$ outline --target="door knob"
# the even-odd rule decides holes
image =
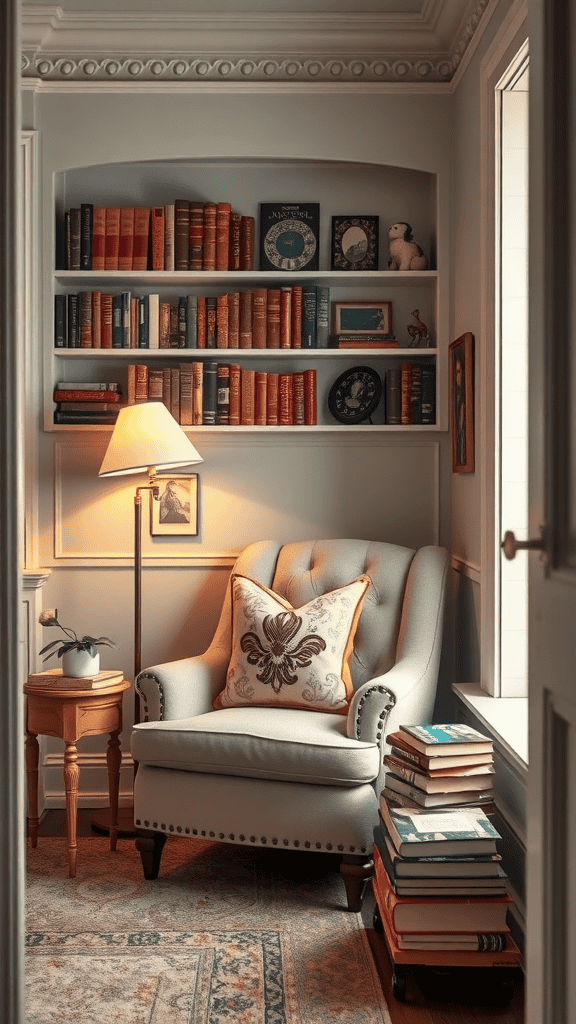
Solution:
[[[545,543],[543,537],[526,541],[517,541],[513,531],[506,531],[501,546],[503,553],[508,560],[513,560],[518,550],[534,550],[545,551]]]

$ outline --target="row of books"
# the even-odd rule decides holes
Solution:
[[[384,422],[389,425],[427,425],[436,423],[436,368],[434,363],[421,363],[414,360],[397,366],[389,366],[382,375],[385,406]]]
[[[395,950],[418,951],[422,955],[444,953],[449,962],[473,965],[486,962],[481,955],[497,954],[499,963],[517,963],[518,951],[510,935],[507,914],[512,902],[497,846],[500,836],[486,812],[492,811],[493,743],[468,725],[450,724],[433,726],[403,726],[386,738],[392,749],[386,756],[387,774],[380,800],[379,824],[375,829],[375,890],[387,937]]]
[[[229,202],[200,202],[178,199],[174,203],[152,207],[113,206],[107,207],[86,203],[68,210],[57,227],[63,234],[59,245],[58,269],[106,271],[173,271],[252,270],[254,265],[254,218],[233,211]]]
[[[54,348],[141,348],[145,349],[184,348],[324,348],[328,346],[330,301],[328,288],[310,284],[230,292],[213,296],[185,295],[172,302],[161,300],[159,294],[133,296],[129,290],[113,295],[97,290],[55,295]]]

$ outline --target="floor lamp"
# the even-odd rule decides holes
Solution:
[[[136,488],[134,499],[134,681],[141,670],[141,630],[142,492],[149,491],[153,500],[159,500],[159,488],[154,479],[157,470],[171,470],[200,463],[204,461],[163,402],[146,402],[125,407],[120,411],[99,473],[99,477],[113,477],[148,472],[148,483]],[[135,834],[132,808],[123,808],[118,834],[125,837]],[[94,814],[92,829],[106,835],[109,830],[109,810],[101,814]],[[134,721],[139,722],[139,697],[134,690]]]

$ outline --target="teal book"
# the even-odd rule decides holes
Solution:
[[[467,725],[457,723],[453,724],[417,725],[401,725],[399,731],[404,740],[424,754],[431,755],[466,753],[479,753],[488,752],[493,749],[492,741],[478,731]]]
[[[330,330],[330,299],[329,288],[325,286],[318,286],[316,300],[316,348],[328,348]]]
[[[385,798],[380,799],[380,811],[389,836],[400,856],[416,858],[440,855],[444,856],[472,854],[497,854],[496,841],[502,838],[481,808],[446,808],[434,810],[425,809],[419,810],[391,806]]]
[[[55,319],[54,348],[60,348],[67,347],[67,296],[63,294],[55,294]]]
[[[317,318],[317,289],[315,285],[309,284],[304,284],[302,288],[302,348],[317,348],[316,324]]]
[[[203,374],[203,393],[202,404],[203,412],[202,421],[204,425],[215,425],[217,420],[217,383],[218,363],[215,361],[208,361],[204,363]]]

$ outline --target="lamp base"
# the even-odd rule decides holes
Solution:
[[[119,808],[118,815],[118,838],[125,839],[135,838],[138,834],[134,824],[134,817],[133,806]],[[108,808],[103,808],[94,812],[91,823],[92,831],[100,835],[108,836],[110,833],[110,812]]]

